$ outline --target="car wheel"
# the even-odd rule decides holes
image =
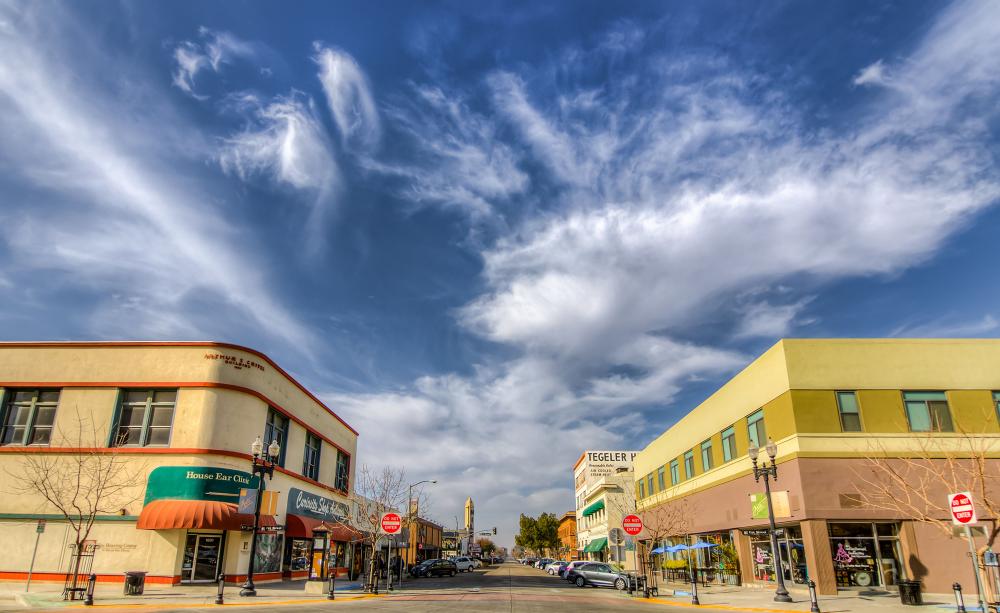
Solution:
[[[453,577],[457,575],[456,571],[452,570],[449,575]]]
[[[586,582],[584,578],[582,577],[577,577],[575,581],[576,586],[581,588],[585,586]]]
[[[615,580],[615,584],[614,585],[617,590],[621,591],[625,590],[626,586],[626,581],[622,578],[620,577]]]

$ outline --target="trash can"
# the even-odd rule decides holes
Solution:
[[[124,595],[128,596],[135,595],[142,595],[144,590],[144,585],[146,573],[145,571],[129,571],[125,573]]]
[[[900,581],[898,584],[900,596],[902,604],[918,606],[923,604],[922,601],[921,586],[919,581]]]

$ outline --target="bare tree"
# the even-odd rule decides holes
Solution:
[[[75,586],[80,569],[80,557],[98,516],[120,515],[122,510],[142,499],[142,486],[147,471],[145,465],[122,455],[127,449],[119,447],[105,447],[100,433],[92,420],[84,416],[77,409],[73,425],[68,433],[60,426],[55,429],[65,446],[77,448],[74,452],[65,454],[35,453],[20,454],[16,468],[7,471],[13,493],[42,498],[44,508],[56,510],[68,523],[73,535],[74,564],[71,570]]]

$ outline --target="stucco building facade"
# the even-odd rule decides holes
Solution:
[[[269,494],[262,516],[256,563],[257,581],[325,575],[334,559],[342,574],[350,562],[358,533],[350,527],[350,495],[354,475],[357,432],[264,354],[234,344],[189,343],[0,343],[0,473],[24,474],[33,458],[66,463],[91,453],[125,464],[136,477],[120,492],[121,508],[100,511],[88,540],[95,548],[92,570],[101,581],[120,581],[124,571],[147,571],[147,581],[171,584],[214,580],[221,572],[231,582],[243,582],[248,564],[252,517],[236,508],[243,490],[256,488],[256,478],[250,474],[250,444],[259,436],[266,446],[273,438],[282,446],[277,468],[266,484]],[[0,536],[6,551],[0,562],[0,578],[23,578],[28,570],[39,520],[45,520],[34,568],[34,580],[61,580],[67,572],[73,533],[52,503],[9,480],[1,484],[0,506]],[[326,543],[328,556],[317,556],[321,544]]]
[[[577,548],[580,559],[614,562],[631,570],[635,568],[634,545],[631,539],[617,546],[609,542],[610,529],[621,528],[621,519],[635,509],[632,463],[637,451],[585,451],[574,466],[574,476],[576,507]]]
[[[814,579],[821,594],[853,589],[893,588],[899,580],[920,580],[926,592],[947,593],[954,581],[974,586],[966,540],[895,510],[875,506],[862,495],[876,476],[876,462],[884,466],[904,459],[929,458],[932,463],[979,449],[989,471],[996,471],[1000,450],[998,407],[1000,384],[1000,340],[817,339],[780,341],[646,447],[635,458],[637,507],[647,523],[654,522],[662,505],[687,505],[689,520],[683,531],[692,539],[736,548],[742,583],[772,584],[778,571],[791,589]],[[774,509],[781,534],[778,553],[773,552],[766,526],[766,506],[762,506],[763,484],[754,481],[747,452],[750,446],[763,447],[770,438],[777,444],[778,480],[771,485],[775,495]],[[947,487],[933,482],[925,492],[946,507]],[[714,548],[698,552],[699,565],[715,567]],[[988,525],[997,519],[981,515],[980,520]]]

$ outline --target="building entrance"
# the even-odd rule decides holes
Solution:
[[[222,549],[222,534],[188,534],[186,542],[181,575],[182,582],[212,582],[217,581]]]

